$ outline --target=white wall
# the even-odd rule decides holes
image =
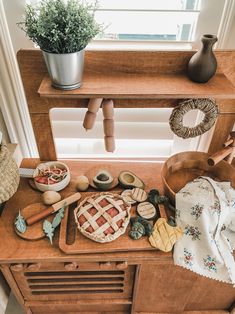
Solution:
[[[34,47],[32,42],[26,37],[24,32],[18,27],[16,23],[21,22],[24,12],[25,8],[26,0],[2,0],[3,2],[4,7],[10,33],[13,46],[15,53],[22,48],[30,48]]]
[[[7,20],[11,38],[13,47],[15,52],[15,53],[20,49],[23,47],[26,48],[32,48],[33,46],[32,42],[29,40],[16,24],[16,23],[21,21],[21,16],[23,16],[24,9],[26,1],[24,0],[2,0],[3,3]],[[0,131],[2,131],[4,140],[8,143],[10,141],[9,136],[7,129],[1,109],[0,110]]]
[[[232,25],[230,31],[230,36],[228,36],[228,38],[226,42],[226,49],[235,49],[235,13],[234,15]]]

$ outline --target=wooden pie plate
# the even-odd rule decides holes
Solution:
[[[113,169],[112,165],[106,165],[105,168],[100,168],[100,166],[94,167],[90,169],[90,170],[85,173],[85,175],[89,180],[89,184],[95,189],[99,191],[108,191],[114,188],[118,185],[118,179],[119,171],[115,171],[115,169]],[[93,178],[97,175],[97,173],[102,170],[104,170],[108,172],[112,175],[113,179],[114,179],[111,186],[108,190],[102,190],[97,187],[93,182]]]
[[[15,231],[17,235],[26,240],[30,240],[32,241],[41,239],[45,237],[45,234],[42,226],[45,219],[49,220],[51,222],[55,216],[51,215],[46,218],[32,225],[27,227],[26,231],[24,233],[20,233],[15,227]],[[46,209],[48,207],[40,203],[34,203],[20,210],[21,215],[25,218],[27,218],[35,214],[37,214]]]

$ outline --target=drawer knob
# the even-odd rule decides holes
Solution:
[[[17,264],[11,265],[11,270],[15,271],[16,272],[20,272],[24,270],[25,269],[27,265],[19,263],[20,264]]]
[[[111,262],[100,262],[99,265],[100,269],[110,269],[112,266]]]
[[[123,262],[116,262],[116,268],[120,270],[126,269],[128,265],[126,261],[121,261]]]
[[[79,267],[77,263],[75,262],[67,262],[69,263],[64,263],[64,268],[68,271],[74,271],[78,269]]]
[[[32,271],[38,271],[41,267],[41,263],[31,263],[33,264],[28,264],[27,266],[27,270]]]

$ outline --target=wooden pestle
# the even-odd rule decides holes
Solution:
[[[114,105],[112,100],[108,99],[102,101],[102,108],[104,120],[103,119],[104,136],[105,148],[107,152],[113,152],[115,151],[115,147],[114,128]]]
[[[26,223],[27,225],[31,225],[54,213],[56,212],[64,206],[67,206],[77,201],[81,198],[81,194],[78,192],[74,194],[54,204],[50,207],[44,210],[38,214],[36,214],[26,219]]]
[[[86,130],[91,129],[92,129],[95,123],[96,118],[97,114],[98,111],[101,105],[103,99],[101,98],[93,98],[95,99],[90,99],[88,105],[88,110],[85,115],[83,123],[83,126]]]

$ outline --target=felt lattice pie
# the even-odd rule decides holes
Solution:
[[[125,202],[122,196],[110,193],[98,193],[84,199],[75,210],[75,218],[78,228],[82,234],[91,239],[97,242],[103,243],[112,241],[116,239],[125,232],[127,227],[130,220],[130,211],[131,205]]]

